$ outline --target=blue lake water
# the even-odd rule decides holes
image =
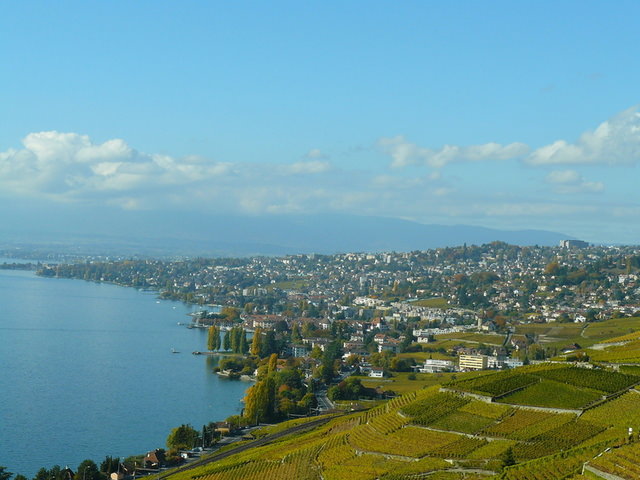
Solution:
[[[206,423],[239,413],[247,383],[220,378],[212,372],[217,360],[211,357],[191,355],[192,350],[206,350],[206,330],[188,329],[176,323],[190,321],[186,314],[193,310],[181,303],[157,300],[155,294],[118,286],[73,280],[40,278],[29,272],[0,270],[0,463],[10,471],[32,477],[39,468],[57,464],[75,469],[82,460],[90,458],[99,463],[108,455],[124,457],[163,446],[170,429],[188,422],[198,429]],[[171,354],[172,348],[182,353]]]

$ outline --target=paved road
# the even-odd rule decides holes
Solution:
[[[328,399],[326,390],[322,390],[315,392],[315,393],[318,404],[319,411],[325,411],[334,410],[335,406],[332,401]]]
[[[325,423],[336,417],[332,416],[330,417],[320,418],[288,429],[247,443],[220,453],[215,453],[178,468],[160,474],[156,479],[161,480],[168,478],[172,475],[215,462],[249,449],[264,445],[291,434],[298,433]]]

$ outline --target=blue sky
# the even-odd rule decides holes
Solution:
[[[331,212],[407,218],[424,223],[469,224],[508,229],[537,228],[557,231],[596,242],[639,243],[640,203],[636,188],[640,158],[640,66],[638,59],[640,4],[636,2],[487,2],[383,1],[323,2],[78,1],[36,2],[0,2],[0,201],[5,205],[59,205],[62,210],[89,204],[128,209],[200,210],[204,213],[282,214]]]

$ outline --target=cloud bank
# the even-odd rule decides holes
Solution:
[[[435,168],[441,168],[453,162],[476,162],[492,160],[507,160],[524,155],[529,152],[529,147],[521,143],[512,143],[508,145],[502,145],[494,142],[483,144],[463,147],[452,145],[446,145],[439,149],[435,150],[421,147],[406,140],[404,136],[382,137],[378,143],[382,150],[392,157],[391,166],[397,168],[413,165],[420,164]]]
[[[13,202],[23,200],[90,205],[108,205],[124,209],[191,211],[218,213],[282,214],[339,213],[399,217],[427,223],[469,223],[501,228],[542,228],[564,231],[570,225],[597,233],[612,229],[603,225],[629,226],[637,224],[640,212],[634,179],[628,172],[640,161],[640,115],[634,106],[582,135],[574,144],[561,140],[534,150],[523,143],[500,144],[493,142],[468,146],[447,145],[434,149],[424,148],[402,136],[384,137],[377,142],[378,152],[391,159],[384,165],[355,165],[348,154],[330,156],[318,149],[290,155],[290,162],[257,161],[253,162],[218,161],[194,155],[181,157],[138,151],[121,138],[97,142],[86,135],[53,131],[30,133],[22,140],[22,148],[0,151],[0,200]],[[368,161],[375,160],[375,150],[358,154]]]
[[[535,150],[525,159],[526,163],[534,166],[557,165],[598,164],[611,165],[632,165],[640,162],[640,116],[637,105],[622,112],[610,119],[602,123],[594,130],[583,133],[575,143],[569,143],[564,140],[559,140]]]

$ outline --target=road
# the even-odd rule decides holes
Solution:
[[[163,480],[168,478],[175,474],[183,472],[215,462],[244,451],[253,448],[267,444],[281,438],[295,433],[299,433],[325,423],[336,417],[330,416],[311,421],[297,426],[292,427],[283,431],[267,436],[219,453],[214,453],[186,465],[164,472],[157,477],[157,480]]]

